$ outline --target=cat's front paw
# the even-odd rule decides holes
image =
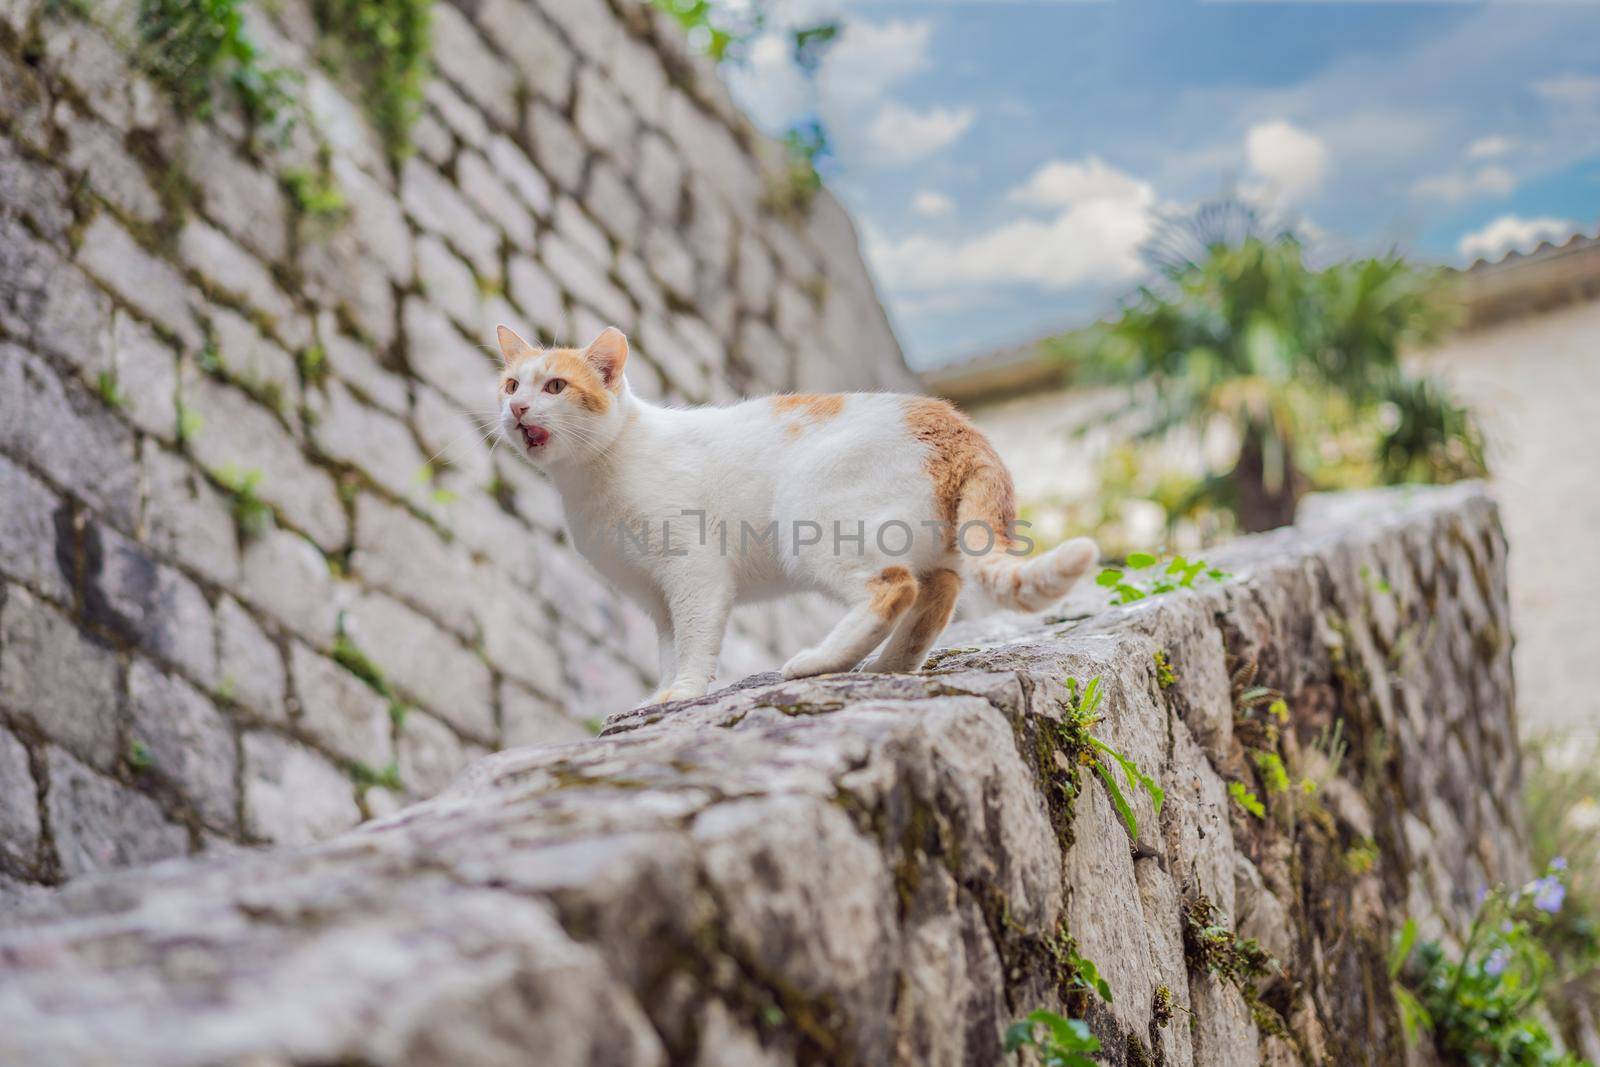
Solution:
[[[678,701],[694,699],[705,694],[703,688],[698,690],[688,687],[669,687],[656,693],[637,705],[635,709]]]
[[[791,657],[780,670],[784,679],[797,679],[835,672],[841,668],[820,649],[805,649]]]

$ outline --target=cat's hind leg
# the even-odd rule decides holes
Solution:
[[[897,623],[913,608],[918,596],[918,584],[910,570],[901,566],[889,566],[866,580],[855,596],[846,597],[851,606],[845,616],[819,644],[796,654],[783,666],[782,675],[788,679],[849,670],[889,635]]]
[[[921,668],[931,647],[947,625],[953,613],[962,585],[961,576],[954,570],[940,569],[920,575],[918,579],[918,595],[912,607],[900,620],[882,651],[864,669],[869,672],[888,673],[911,673]]]

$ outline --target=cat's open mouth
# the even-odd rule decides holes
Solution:
[[[543,427],[535,426],[519,425],[519,429],[526,447],[531,450],[536,449],[544,445],[550,439],[550,432]]]

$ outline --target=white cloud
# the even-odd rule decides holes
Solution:
[[[1493,220],[1482,228],[1464,235],[1457,245],[1458,253],[1465,259],[1494,259],[1511,250],[1530,251],[1544,240],[1561,241],[1579,228],[1573,221],[1551,217],[1524,218],[1508,213]]]
[[[1091,156],[1080,162],[1051,161],[1042,166],[1022,185],[1011,191],[1012,199],[1029,204],[1047,207],[1065,207],[1095,199],[1124,199],[1138,196],[1148,185],[1105,163],[1097,157]]]
[[[1412,191],[1418,198],[1440,200],[1448,203],[1458,203],[1482,196],[1503,196],[1513,191],[1519,183],[1514,174],[1503,166],[1490,165],[1473,172],[1454,172],[1422,178],[1413,183]]]
[[[1600,105],[1600,76],[1575,74],[1566,74],[1534,82],[1532,88],[1536,94],[1551,102],[1580,108]]]
[[[884,103],[862,132],[858,145],[870,162],[888,166],[901,166],[920,160],[949,146],[964,134],[976,117],[976,110],[970,107],[950,108],[935,107],[920,111],[894,101]]]
[[[1323,141],[1315,135],[1282,119],[1253,125],[1246,134],[1246,157],[1251,170],[1266,183],[1268,190],[1287,202],[1299,201],[1317,188],[1326,174],[1328,162],[1328,150]]]
[[[1509,138],[1501,135],[1492,135],[1478,139],[1469,144],[1466,150],[1467,158],[1474,160],[1496,158],[1508,154],[1515,146],[1515,142]]]
[[[788,126],[807,113],[811,106],[809,85],[804,75],[792,60],[792,45],[781,32],[769,32],[749,43],[744,62],[726,64],[729,86],[738,101],[757,124],[769,130],[777,130]]]
[[[948,195],[932,190],[924,190],[917,193],[912,202],[911,208],[916,214],[930,218],[941,217],[952,213],[957,205]]]
[[[851,19],[846,22],[838,39],[826,54],[818,74],[824,97],[835,105],[870,103],[929,65],[928,50],[933,26],[927,21],[892,21],[877,23]]]
[[[1090,284],[1109,285],[1125,282],[1143,270],[1137,251],[1151,233],[1156,198],[1151,184],[1113,170],[1095,159],[1074,165],[1087,173],[1103,168],[1102,178],[1115,177],[1119,180],[1090,183],[1094,193],[1064,203],[1053,217],[1015,219],[987,232],[965,240],[945,240],[919,234],[895,242],[869,231],[866,249],[875,269],[889,288],[903,293],[1026,284],[1052,290],[1065,290]],[[1039,174],[1065,172],[1048,164]]]

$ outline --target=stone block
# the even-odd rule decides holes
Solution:
[[[419,226],[434,233],[459,251],[471,264],[479,276],[489,281],[500,280],[500,236],[497,230],[482,218],[444,176],[422,160],[414,158],[407,161],[401,174],[401,199],[406,211]]]
[[[387,766],[394,758],[388,700],[345,667],[312,651],[299,642],[291,642],[289,661],[299,709],[298,724],[308,735],[340,757],[376,769]]]
[[[146,493],[143,523],[149,545],[170,560],[226,586],[235,583],[240,575],[236,525],[229,501],[213,488],[184,458],[149,444],[143,451],[142,464]]]
[[[572,193],[580,188],[586,166],[588,150],[566,119],[540,100],[529,103],[526,120],[532,157],[541,172],[563,190]]]
[[[361,817],[350,778],[328,760],[295,741],[267,731],[247,731],[242,738],[245,833],[254,839],[285,845],[303,844],[328,838],[357,824]]]
[[[407,380],[383,365],[367,345],[341,332],[333,316],[325,313],[318,319],[318,333],[324,357],[330,370],[367,400],[392,414],[403,415],[409,406]]]
[[[184,172],[198,187],[207,217],[258,255],[270,261],[284,261],[288,248],[287,204],[275,176],[245,160],[208,126],[194,122],[184,128]]]
[[[613,257],[613,243],[604,230],[581,208],[576,200],[566,197],[558,197],[553,214],[555,232],[583,255],[602,268],[609,264]]]
[[[369,592],[351,605],[346,620],[348,633],[406,697],[413,698],[468,737],[492,740],[495,730],[489,670],[475,654],[435,624],[386,596]]]
[[[387,154],[379,136],[359,105],[348,97],[323,71],[311,66],[306,70],[304,100],[316,129],[333,150],[335,160],[348,159],[368,174],[382,174],[387,166]]]
[[[675,222],[681,209],[685,166],[675,148],[659,133],[650,130],[641,138],[639,163],[635,178],[640,194],[652,217],[666,224]]]
[[[626,332],[633,330],[634,313],[628,298],[590,258],[565,239],[551,232],[540,241],[539,252],[543,263],[568,293]],[[593,337],[580,337],[576,343],[587,344]]]
[[[517,68],[535,94],[556,108],[564,111],[571,96],[575,57],[569,47],[532,5],[515,0],[484,0],[474,16],[491,41]]]
[[[359,332],[379,348],[387,348],[395,339],[395,294],[392,282],[381,272],[370,269],[371,254],[352,230],[341,228],[316,240],[302,242],[300,247],[298,265],[303,277],[303,294],[313,302],[331,308],[342,308]]]
[[[0,216],[0,324],[14,337],[80,371],[89,366],[110,346],[111,301],[84,273],[70,264],[57,250],[39,240],[19,222]]]
[[[286,418],[295,418],[301,399],[300,373],[296,359],[275,342],[265,337],[248,320],[225,308],[213,308],[210,315],[217,358],[227,376],[267,401],[277,399],[276,412]]]
[[[476,587],[474,566],[464,546],[445,542],[431,527],[408,512],[366,493],[356,500],[355,550],[351,558],[351,571],[369,585],[407,601],[469,641],[476,632],[474,602],[482,592]]]
[[[218,599],[216,609],[218,660],[218,693],[245,707],[257,717],[276,722],[287,722],[287,673],[278,646],[239,602],[227,595]]]
[[[739,242],[737,263],[735,274],[737,291],[742,305],[750,313],[759,316],[765,315],[772,304],[778,277],[776,266],[770,253],[756,238],[746,233]]]
[[[23,582],[52,599],[62,603],[70,600],[71,591],[56,554],[58,516],[64,519],[64,504],[47,486],[5,457],[0,455],[0,514],[0,572],[15,580]]]
[[[444,80],[435,78],[427,82],[424,91],[424,98],[444,125],[449,128],[462,143],[470,147],[481,148],[491,135],[491,131],[482,113],[469,103]]]
[[[570,336],[570,326],[561,290],[549,273],[534,260],[520,256],[513,256],[508,269],[508,294],[525,316],[536,334],[543,340],[559,342],[566,341]]]
[[[27,870],[37,865],[41,825],[37,800],[37,786],[32,775],[27,751],[10,731],[0,728],[0,857]]]
[[[417,241],[417,273],[422,292],[428,300],[449,314],[463,331],[469,331],[476,328],[481,317],[484,296],[470,267],[455,255],[440,241],[430,236],[422,236]]]
[[[138,222],[152,224],[162,216],[162,204],[146,177],[143,167],[129,154],[123,144],[122,134],[105,124],[80,114],[64,100],[55,107],[55,124],[65,133],[66,150],[61,160],[68,170],[87,182],[90,188],[124,215]]]
[[[149,254],[117,223],[104,213],[96,216],[85,231],[77,253],[77,262],[121,299],[175,337],[190,350],[199,350],[204,340],[190,308],[188,286],[173,267]]]
[[[84,593],[88,614],[95,624],[122,636],[153,656],[181,668],[208,686],[215,681],[216,661],[210,606],[199,587],[175,568],[162,563],[143,545],[105,526],[91,523],[85,529]]]
[[[307,408],[312,418],[312,437],[319,450],[332,459],[356,467],[381,487],[403,499],[423,496],[427,490],[427,463],[405,423],[357,400],[343,384],[331,379],[322,390],[308,394]]]
[[[610,160],[600,160],[591,169],[586,202],[604,229],[623,247],[634,247],[638,242],[644,219],[644,209],[637,196]]]
[[[514,129],[517,123],[518,79],[512,68],[493,51],[463,14],[453,6],[441,5],[430,11],[430,30],[433,39],[430,54],[435,67],[502,129]],[[513,51],[517,46],[513,44],[507,51]]]
[[[489,429],[481,429],[478,421],[485,417],[476,413],[487,406],[482,404],[470,414],[457,404],[427,386],[419,384],[414,387],[413,424],[433,467],[445,475],[458,474],[473,490],[487,487],[493,479],[493,467],[488,446],[483,441]],[[437,513],[437,506],[446,502],[438,499],[429,499],[430,513]],[[487,395],[491,397],[495,379],[485,379],[484,386]]]
[[[18,587],[11,587],[0,610],[0,705],[30,718],[45,736],[99,769],[110,770],[119,758],[116,700],[107,696],[118,690],[120,674],[115,653],[83,634],[66,615]]]
[[[540,217],[548,217],[552,207],[552,193],[549,181],[535,166],[523,149],[502,134],[490,138],[486,151],[487,161],[499,178],[515,191],[524,206]]]
[[[335,632],[339,606],[326,560],[314,545],[301,536],[285,530],[273,529],[248,541],[243,554],[241,593],[244,599],[271,615],[289,629],[321,648],[331,645]]]
[[[399,729],[398,768],[401,780],[409,792],[420,797],[432,796],[443,790],[468,761],[466,751],[458,738],[442,723],[423,712],[412,710],[407,713]]]
[[[103,400],[107,387],[114,388],[118,407],[136,427],[169,443],[176,441],[177,423],[178,366],[175,352],[152,331],[127,313],[119,310],[113,314],[112,342],[101,368],[88,383],[101,392]]]
[[[310,342],[309,326],[263,264],[222,232],[195,218],[189,218],[179,235],[178,248],[180,256],[191,271],[209,288],[245,302],[269,317],[273,329],[286,344],[296,348],[302,347]]]
[[[487,392],[492,389],[498,370],[498,359],[468,343],[436,307],[416,297],[408,297],[402,309],[407,341],[407,360],[413,371],[424,380],[432,384],[468,412],[485,407]]]
[[[484,657],[501,673],[547,693],[560,692],[562,685],[563,667],[550,624],[539,601],[526,593],[506,588],[486,573],[475,585],[479,591],[474,608],[481,625]]]
[[[149,753],[149,766],[133,773],[157,778],[175,785],[209,827],[227,833],[238,832],[237,757],[232,723],[208,699],[183,680],[161,672],[142,659],[134,659],[129,672],[130,737]]]
[[[347,537],[347,521],[332,478],[304,458],[298,443],[273,414],[241,391],[201,375],[184,391],[183,404],[199,420],[188,445],[199,464],[227,485],[257,471],[260,476],[252,492],[277,509],[289,523],[302,530],[325,549],[332,551],[341,548]]]
[[[495,223],[510,241],[513,247],[524,248],[531,246],[534,240],[535,226],[533,218],[509,186],[483,156],[474,151],[463,151],[457,159],[456,180],[463,194],[475,205],[482,215]]]
[[[403,286],[411,281],[413,274],[413,258],[411,234],[400,203],[390,190],[348,159],[335,155],[331,165],[331,172],[346,200],[349,215],[346,223],[364,248],[369,250],[393,281]]]
[[[500,689],[500,703],[503,720],[502,747],[513,748],[531,745],[557,744],[581,740],[592,736],[592,731],[580,721],[568,715],[554,702],[512,682],[502,682]]]
[[[57,748],[46,749],[48,784],[45,800],[58,860],[63,874],[69,878],[114,868],[149,863],[188,853],[188,831],[166,820],[159,806],[148,797],[98,773]]]
[[[611,157],[625,171],[632,172],[637,165],[638,151],[637,133],[638,118],[614,84],[593,65],[581,67],[577,73],[574,118],[580,136],[592,147]]]

